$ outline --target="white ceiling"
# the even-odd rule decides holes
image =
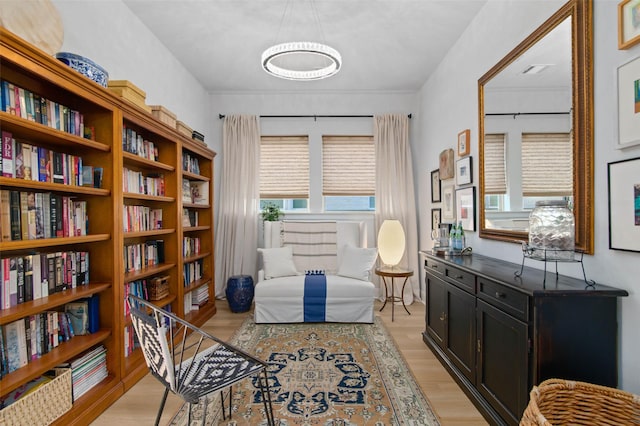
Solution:
[[[419,89],[487,0],[314,0],[161,0],[125,0],[123,1],[207,90],[218,92],[232,91],[271,92],[296,91],[415,91]],[[327,79],[310,82],[296,82],[278,79],[265,73],[261,68],[260,59],[262,52],[270,45],[287,41],[320,41],[338,50],[343,57],[343,69],[336,75]]]

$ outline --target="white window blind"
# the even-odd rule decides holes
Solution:
[[[260,166],[260,197],[264,199],[309,199],[309,155],[308,136],[261,136]]]
[[[505,144],[505,134],[486,134],[484,138],[484,182],[485,194],[489,195],[506,194],[507,188],[506,177]]]
[[[568,196],[573,194],[573,147],[570,133],[522,133],[522,162],[523,196]]]
[[[323,136],[322,162],[323,184],[322,190],[323,196],[375,196],[375,151],[372,136]]]

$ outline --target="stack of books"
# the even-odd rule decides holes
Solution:
[[[75,401],[107,377],[108,373],[106,363],[106,348],[101,345],[86,352],[63,367],[71,368],[72,374],[73,400]]]

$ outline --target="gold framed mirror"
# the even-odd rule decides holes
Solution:
[[[528,216],[536,201],[542,199],[564,198],[572,205],[575,218],[576,249],[593,254],[593,135],[592,0],[570,0],[483,76],[478,80],[479,100],[479,237],[512,242],[528,241]],[[526,169],[534,169],[532,173],[541,177],[553,177],[542,182],[532,180]],[[550,145],[542,148],[541,140]],[[543,157],[535,159],[542,151]],[[540,173],[545,168],[551,172]]]

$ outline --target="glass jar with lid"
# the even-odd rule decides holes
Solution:
[[[536,202],[536,206],[531,213],[529,219],[529,245],[532,250],[533,257],[549,260],[574,260],[575,236],[575,221],[573,213],[569,208],[566,200],[546,200]]]

